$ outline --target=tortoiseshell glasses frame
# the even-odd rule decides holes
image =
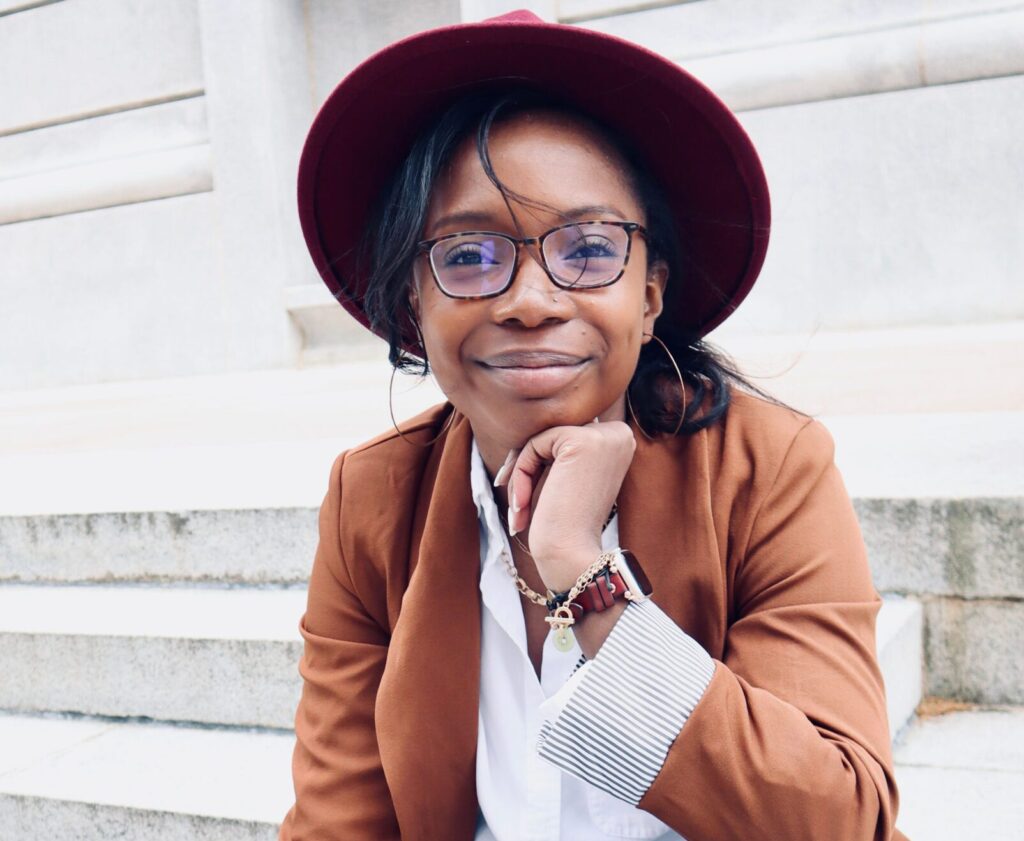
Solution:
[[[434,280],[441,292],[451,298],[463,300],[479,300],[501,295],[510,288],[519,268],[521,247],[537,245],[540,258],[539,263],[552,283],[559,288],[574,291],[595,289],[612,285],[624,275],[632,250],[632,233],[638,233],[646,238],[648,233],[641,224],[629,221],[588,220],[569,223],[555,227],[536,237],[518,238],[492,231],[465,231],[419,242],[417,246],[417,254],[427,253]],[[578,265],[580,258],[576,258],[575,279],[562,278],[552,267],[550,263],[557,262],[556,255],[549,254],[546,245],[559,240],[559,235],[577,228],[581,234],[604,235],[609,227],[625,233],[624,242],[621,234],[616,234],[623,252],[604,259],[611,262],[592,270],[598,280],[594,282],[581,282],[592,259],[596,263],[600,258],[584,257],[582,270]],[[491,263],[499,268],[487,279],[485,269],[473,272],[474,267],[487,264],[463,264],[439,267],[445,244],[467,237],[487,237],[492,240],[489,257],[494,258],[494,243],[506,243],[513,261],[505,268],[499,263]],[[489,283],[495,287],[483,292],[461,293],[452,288],[453,274],[459,267],[477,289]],[[480,243],[466,242],[467,246],[480,246]],[[574,242],[586,243],[582,236]],[[450,249],[449,254],[458,247],[457,243]]]

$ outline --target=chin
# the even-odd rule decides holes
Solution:
[[[556,398],[522,400],[512,405],[506,403],[489,415],[495,424],[500,424],[500,437],[513,440],[512,446],[519,446],[531,437],[549,428],[560,426],[581,426],[592,422],[596,416],[607,410],[600,408],[601,400],[581,400],[575,397],[572,401]]]

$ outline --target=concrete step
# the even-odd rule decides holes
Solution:
[[[1024,495],[1016,497],[966,498],[855,498],[854,503],[867,548],[876,587],[884,592],[965,599],[1024,599]]]
[[[0,510],[8,515],[310,507],[320,503],[331,460],[340,451],[390,428],[387,365],[381,360],[309,368],[0,393]],[[949,401],[914,401],[917,390],[903,387],[914,378],[879,378],[877,366],[871,368],[871,383],[891,383],[883,392],[866,391],[855,404],[828,402],[818,406],[782,393],[798,407],[819,412],[836,439],[838,462],[852,496],[872,498],[911,497],[1024,497],[1024,470],[1006,470],[1007,465],[1024,465],[1024,441],[1017,432],[1024,424],[1021,399],[1002,399],[1016,380],[1000,368],[1004,386],[988,385],[973,397],[949,388]],[[403,419],[444,398],[432,380],[396,377],[394,407],[396,416]],[[833,383],[845,383],[845,371],[862,363],[853,338],[843,333],[842,342],[821,366]],[[1022,324],[999,327],[1014,348],[1020,337]],[[899,350],[887,345],[879,358],[900,359]],[[929,359],[928,342],[919,357]],[[934,395],[938,389],[922,389],[922,394]]]
[[[318,500],[312,506],[233,509],[0,516],[0,581],[55,582],[221,583],[302,586],[308,577],[316,545]],[[1013,497],[973,498],[854,498],[878,590],[884,592],[965,598],[1024,599],[1024,496]],[[316,490],[322,499],[330,466],[328,459]]]
[[[957,499],[855,500],[877,587],[881,592],[911,594],[923,604],[925,620],[926,694],[980,703],[1011,704],[1024,702],[1024,597],[1024,501],[1019,498],[990,498],[986,499]]]
[[[390,426],[387,397],[390,374],[384,343],[371,339],[374,349],[368,356],[365,349],[336,364],[150,380],[125,381],[0,393],[0,453],[141,449],[188,444],[203,445],[354,437],[361,440]],[[1024,320],[970,324],[810,332],[788,335],[759,333],[756,324],[743,324],[742,311],[711,334],[710,339],[739,361],[742,368],[768,390],[807,412],[829,416],[857,415],[868,411],[880,414],[944,414],[969,408],[972,413],[1020,412],[1024,399]],[[431,379],[417,386],[418,378],[397,376],[393,401],[398,418],[444,398]],[[359,329],[319,283],[311,288],[343,324]],[[979,358],[999,359],[999,366],[978,367]]]
[[[75,839],[81,841],[130,838],[134,841],[275,841],[277,826],[293,801],[290,760],[295,738],[291,732],[251,732],[146,724],[0,714],[0,841],[20,839]]]
[[[49,711],[187,722],[291,728],[301,688],[298,664],[303,648],[297,626],[305,607],[305,591],[293,590],[7,585],[0,590],[0,709],[35,712]]]
[[[926,694],[985,704],[1020,704],[1024,701],[1024,602],[1018,597],[1001,599],[928,598],[924,600],[926,635],[925,659],[927,679]]]
[[[968,406],[975,412],[1019,411],[1024,404],[1024,321],[1014,321],[814,331],[771,335],[741,310],[708,337],[737,361],[741,369],[757,384],[803,411],[831,416],[859,415],[869,410],[880,415],[914,413],[947,413]],[[977,364],[978,359],[998,359],[1000,364],[986,367]]]
[[[0,582],[80,583],[166,583],[304,586],[311,568],[318,537],[317,507],[271,508],[253,509],[201,510],[12,516],[0,516]],[[318,484],[325,494],[330,462]]]
[[[894,746],[897,781],[901,795],[898,825],[913,841],[959,841],[984,838],[988,841],[1018,841],[1024,826],[1024,708],[1018,706],[992,709],[969,709],[916,719]]]
[[[925,605],[927,693],[986,703],[1024,703],[1024,665],[1016,653],[1024,648],[1024,496],[1016,498],[918,499],[854,499],[879,592],[913,596]],[[0,517],[0,582],[49,585],[70,583],[270,586],[304,588],[317,542],[317,508],[166,511]]]
[[[229,509],[309,507],[320,504],[332,459],[340,452],[390,428],[388,421],[332,437],[210,443],[179,442],[148,447],[14,452],[0,448],[0,510],[9,515],[182,511]],[[1024,412],[820,417],[836,440],[836,460],[851,496],[869,498],[973,498],[1024,497],[1024,440],[1018,431],[1024,427]]]
[[[887,710],[891,736],[895,739],[910,722],[921,699],[924,676],[923,647],[923,616],[920,604],[914,600],[897,597],[885,599],[876,621],[876,650],[886,689]]]
[[[55,712],[153,719],[168,721],[291,728],[302,683],[297,669],[302,647],[297,628],[306,603],[303,591],[122,587],[70,587],[9,585],[0,587],[0,687],[0,709],[22,712]],[[910,717],[921,695],[921,610],[911,599],[887,600],[878,620],[878,649],[889,696],[889,716],[894,735]]]
[[[160,511],[318,506],[334,455],[391,427],[387,396],[390,372],[383,356],[378,360],[294,370],[288,369],[3,393],[0,397],[0,511],[11,514]],[[396,376],[393,405],[396,418],[407,418],[444,399],[432,380]]]
[[[137,841],[174,838],[225,841],[276,838],[276,826],[291,804],[290,764],[291,734],[235,732],[147,725],[0,715],[0,741],[6,746],[0,764],[0,839],[51,838],[59,826],[63,837],[91,841],[128,835]],[[947,841],[981,837],[998,841],[1016,839],[1024,818],[1020,793],[1024,788],[1024,709],[964,711],[915,721],[895,748],[896,770],[901,796],[898,825],[912,838]]]
[[[55,837],[54,827],[61,827],[61,838],[96,841],[129,836],[135,841],[165,841],[178,838],[200,841],[273,841],[277,825],[291,804],[290,756],[294,740],[289,733],[232,731],[0,714],[0,743],[6,747],[0,758],[0,840]],[[893,747],[901,796],[898,825],[912,840],[957,841],[968,838],[1016,841],[1024,817],[1024,707],[959,711],[916,720]]]

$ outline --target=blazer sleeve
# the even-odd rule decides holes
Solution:
[[[846,841],[888,841],[893,836],[897,801],[882,679],[875,654],[875,619],[881,603],[871,581],[866,552],[855,513],[833,458],[833,440],[822,424],[811,420],[795,434],[772,484],[744,522],[736,557],[733,593],[734,616],[711,680],[668,752],[665,762],[638,804],[692,841],[732,839],[751,841],[842,839]]]
[[[398,825],[379,756],[374,717],[376,694],[387,656],[389,636],[368,613],[355,590],[340,542],[343,452],[332,465],[328,491],[319,511],[319,539],[309,583],[307,606],[299,627],[305,645],[299,668],[304,683],[295,718],[296,743],[292,762],[295,802],[281,824],[279,841],[378,841],[399,838]]]

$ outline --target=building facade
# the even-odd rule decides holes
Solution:
[[[384,354],[329,298],[305,253],[295,211],[295,174],[302,140],[317,107],[344,74],[374,49],[419,29],[503,13],[510,5],[489,0],[384,0],[368,3],[327,0],[52,0],[45,2],[0,1],[0,321],[0,391],[286,367]],[[979,0],[889,0],[882,2],[710,0],[683,2],[553,0],[531,4],[538,14],[634,39],[680,62],[736,108],[765,160],[774,203],[774,233],[762,279],[742,309],[711,338],[749,362],[755,374],[777,374],[810,347],[808,367],[854,353],[902,346],[910,366],[957,364],[944,347],[985,347],[1020,355],[1024,297],[1024,211],[1019,200],[1024,171],[1018,138],[1024,133],[1024,4]]]

